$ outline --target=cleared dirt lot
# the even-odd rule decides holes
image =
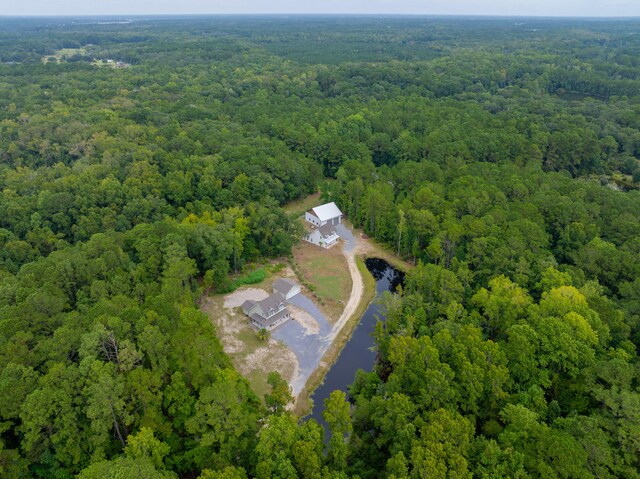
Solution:
[[[216,325],[225,351],[230,357],[235,367],[248,379],[257,393],[261,396],[269,390],[266,380],[268,372],[277,370],[292,387],[295,397],[303,389],[309,377],[318,366],[322,357],[331,343],[331,331],[335,328],[310,298],[302,294],[294,296],[287,305],[295,320],[288,321],[271,332],[269,341],[261,341],[254,329],[249,326],[246,318],[240,307],[247,299],[260,300],[268,296],[268,291],[259,287],[249,287],[240,289],[225,296],[213,296],[203,303],[203,309]]]
[[[267,341],[261,341],[258,337],[255,330],[250,327],[246,317],[239,308],[246,299],[262,299],[267,296],[267,292],[258,288],[248,288],[238,290],[226,296],[215,296],[207,298],[202,304],[202,308],[208,315],[215,325],[225,351],[231,359],[236,369],[242,374],[249,379],[256,393],[261,397],[270,389],[266,382],[267,374],[272,371],[278,371],[284,379],[291,383],[298,374],[298,361],[294,352],[276,340],[271,338]]]
[[[347,324],[355,325],[353,317],[360,308],[363,297],[363,281],[354,256],[361,252],[363,239],[346,225],[338,225],[337,231],[341,236],[340,244],[328,250],[302,241],[294,250],[294,256],[297,266],[297,276],[290,267],[278,273],[277,277],[287,277],[299,283],[313,285],[312,289],[303,286],[302,293],[290,299],[287,304],[295,320],[288,321],[271,332],[271,338],[267,341],[260,341],[255,330],[250,327],[240,307],[246,299],[261,300],[269,295],[276,276],[272,276],[258,284],[242,288],[225,296],[212,296],[204,302],[203,307],[217,327],[225,350],[231,358],[235,367],[250,381],[257,394],[262,395],[270,389],[266,383],[267,373],[273,370],[278,371],[291,386],[296,397],[304,391],[303,397],[310,392],[305,386],[316,370],[328,360],[324,355],[331,349],[333,355],[338,353],[330,348],[337,338],[343,336],[343,330]]]

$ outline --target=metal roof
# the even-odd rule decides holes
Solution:
[[[324,222],[336,217],[344,215],[342,213],[334,202],[331,202],[326,204],[312,208],[313,213],[317,216],[319,220]]]

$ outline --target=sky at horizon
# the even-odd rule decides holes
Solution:
[[[181,14],[348,14],[393,14],[527,16],[634,17],[640,16],[640,0],[455,0],[328,0],[318,1],[284,0],[140,0],[28,0],[21,2],[14,0],[0,0],[0,16],[101,15],[152,15]]]

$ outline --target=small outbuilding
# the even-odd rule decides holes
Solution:
[[[301,287],[296,283],[288,279],[280,278],[273,283],[273,292],[281,294],[285,300],[288,300],[301,292]]]
[[[341,223],[343,214],[334,202],[315,207],[305,213],[305,220],[313,225],[317,227],[323,226],[327,224],[334,225]]]

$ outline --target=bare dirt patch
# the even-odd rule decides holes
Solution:
[[[282,344],[272,339],[265,341],[260,340],[255,330],[249,326],[246,316],[242,312],[240,307],[247,299],[260,300],[269,296],[265,290],[258,288],[243,288],[224,296],[212,296],[204,300],[201,305],[202,309],[216,326],[218,335],[223,345],[224,351],[230,358],[235,368],[248,379],[257,396],[262,397],[270,390],[267,381],[268,372],[277,371],[290,384],[298,374],[298,362],[294,353]]]
[[[257,370],[262,370],[266,376],[268,372],[275,370],[279,372],[284,379],[291,383],[297,373],[297,360],[294,353],[274,340],[269,340],[265,346],[256,349],[246,357],[243,366],[249,372]],[[273,353],[277,350],[277,354]]]
[[[242,288],[231,293],[224,297],[224,308],[229,309],[242,306],[245,301],[250,299],[256,301],[260,301],[264,299],[269,295],[263,289],[253,288]]]
[[[290,311],[295,321],[302,325],[305,330],[305,335],[309,335],[318,334],[320,330],[319,326],[317,322],[310,314],[298,307],[297,307],[290,304],[287,306]]]
[[[270,389],[267,383],[268,372],[277,371],[290,385],[298,374],[298,362],[294,353],[281,344],[274,340],[270,340],[266,342],[262,342],[260,346],[256,348],[251,348],[244,344],[244,350],[238,354],[229,354],[232,360],[236,369],[244,376],[250,379],[250,383],[258,396],[263,397]]]

